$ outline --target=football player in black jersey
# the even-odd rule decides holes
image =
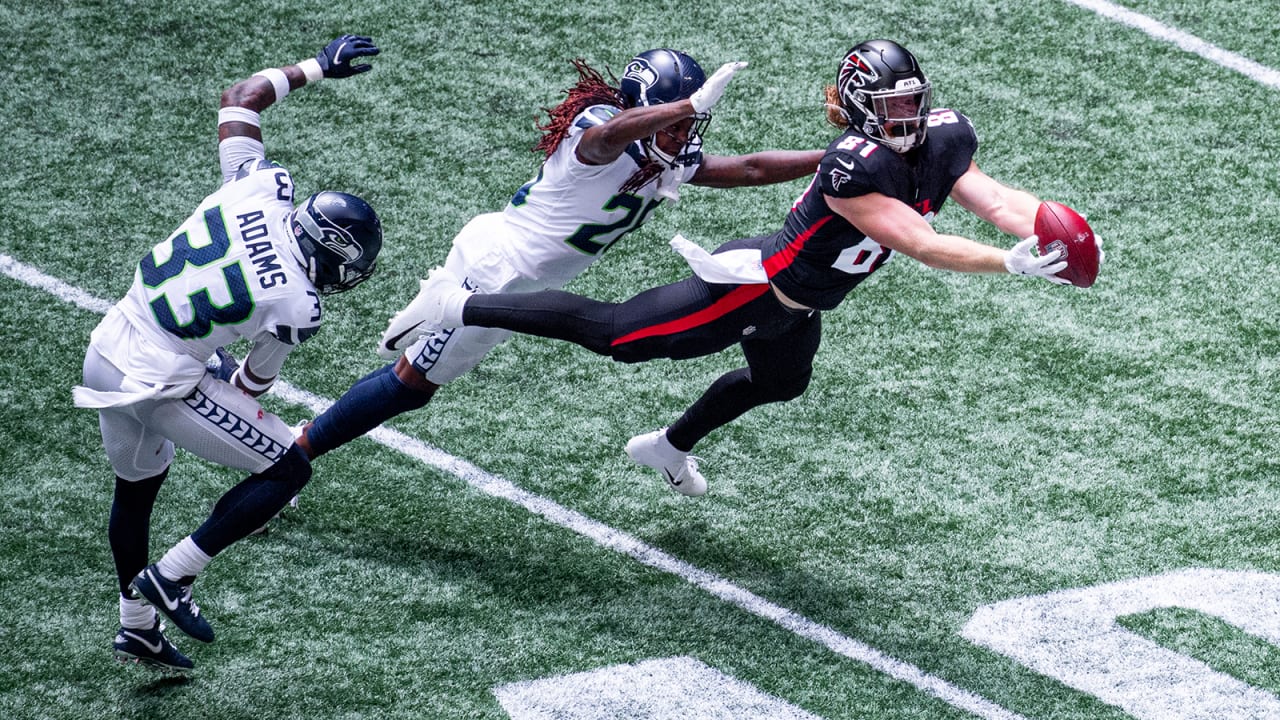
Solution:
[[[1040,199],[990,179],[973,161],[978,139],[968,118],[953,109],[931,109],[932,87],[913,55],[894,41],[874,40],[857,44],[842,58],[836,85],[827,89],[828,116],[845,131],[829,146],[807,191],[792,207],[781,230],[768,235],[731,241],[710,254],[678,237],[671,244],[689,260],[695,276],[673,284],[647,290],[622,303],[606,303],[559,291],[514,294],[470,294],[439,268],[415,301],[428,327],[484,326],[567,340],[622,362],[698,357],[740,344],[748,366],[723,375],[669,427],[633,438],[626,448],[631,459],[659,470],[675,489],[687,495],[703,495],[707,484],[689,453],[700,439],[755,406],[794,399],[808,387],[821,332],[821,311],[835,308],[852,289],[899,252],[934,268],[973,273],[1009,273],[1067,284],[1054,275],[1066,266],[1057,252],[1035,254],[1034,219]],[[1007,251],[959,236],[936,233],[930,223],[948,197],[1004,232],[1023,239]]]

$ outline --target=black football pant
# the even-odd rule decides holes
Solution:
[[[475,294],[467,301],[463,316],[466,325],[502,328],[522,333],[570,341],[618,361],[632,363],[660,358],[685,359],[712,354],[739,343],[748,366],[721,376],[667,431],[669,442],[686,452],[712,431],[760,404],[788,401],[802,394],[808,385],[821,334],[820,313],[792,311],[781,304],[766,284],[730,285],[711,284],[693,276],[677,283],[647,290],[622,303],[606,303],[561,291],[526,293]]]

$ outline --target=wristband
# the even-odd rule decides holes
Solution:
[[[260,127],[260,113],[240,106],[229,106],[221,108],[218,113],[218,125],[234,122],[242,122],[256,127]]]
[[[288,95],[290,91],[290,83],[285,73],[280,68],[267,68],[254,74],[254,77],[264,77],[270,81],[275,91],[275,100],[278,102]]]
[[[273,384],[276,378],[272,378],[264,382],[257,382],[250,377],[245,371],[243,364],[233,374],[229,382],[234,386],[246,389],[253,394],[260,394],[268,390]]]
[[[322,68],[316,58],[309,58],[296,64],[303,72],[309,84],[317,82],[324,77]]]

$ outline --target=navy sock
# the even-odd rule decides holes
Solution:
[[[293,444],[281,458],[264,472],[250,476],[226,492],[218,501],[209,517],[191,536],[199,549],[209,556],[214,556],[235,542],[249,535],[273,518],[308,483],[312,472],[310,463],[302,449]]]
[[[108,536],[122,596],[131,597],[129,586],[135,576],[148,565],[149,543],[149,524],[155,500],[168,472],[168,468],[156,476],[137,481],[128,481],[117,477],[109,519]]]
[[[352,386],[327,410],[315,419],[307,430],[307,439],[316,457],[365,434],[382,423],[402,413],[422,407],[430,400],[430,394],[410,388],[396,376],[393,362],[367,375]]]

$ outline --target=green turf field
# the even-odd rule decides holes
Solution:
[[[1280,719],[1280,464],[1274,459],[1280,390],[1277,259],[1280,142],[1271,119],[1280,91],[1280,35],[1269,2],[1123,0],[1144,21],[1125,24],[1096,2],[932,0],[886,6],[793,2],[560,4],[399,0],[358,4],[253,0],[22,1],[0,5],[8,52],[0,70],[0,193],[0,718],[484,718],[788,718],[1070,720]],[[707,152],[823,147],[837,133],[823,122],[821,91],[854,41],[886,35],[914,50],[935,84],[935,103],[968,113],[983,140],[976,160],[992,176],[1083,210],[1107,244],[1107,264],[1093,289],[943,273],[899,257],[829,314],[813,383],[802,399],[754,411],[698,447],[712,490],[701,499],[679,497],[621,452],[629,436],[667,424],[718,375],[742,362],[737,349],[697,361],[621,366],[564,343],[517,337],[422,409],[316,462],[315,480],[268,534],[231,547],[201,576],[196,595],[219,635],[208,647],[169,631],[198,667],[188,681],[166,681],[110,658],[118,612],[106,528],[112,482],[93,413],[70,407],[85,347],[102,310],[126,291],[135,262],[218,184],[215,115],[221,89],[261,68],[298,62],[344,31],[371,35],[383,50],[372,73],[299,91],[262,115],[268,154],[291,170],[302,194],[329,187],[363,194],[380,211],[388,234],[378,277],[326,304],[326,329],[292,356],[269,407],[291,423],[309,417],[381,362],[372,351],[381,330],[472,215],[498,209],[536,170],[534,116],[574,80],[570,57],[619,70],[635,51],[666,45],[688,50],[709,72],[728,60],[749,60],[715,110]],[[614,300],[687,272],[665,243],[677,231],[704,246],[776,229],[803,183],[729,191],[692,188],[569,287]],[[196,527],[237,474],[180,453],[156,509],[151,543],[158,554]],[[949,204],[935,227],[1005,246],[1014,242]]]

